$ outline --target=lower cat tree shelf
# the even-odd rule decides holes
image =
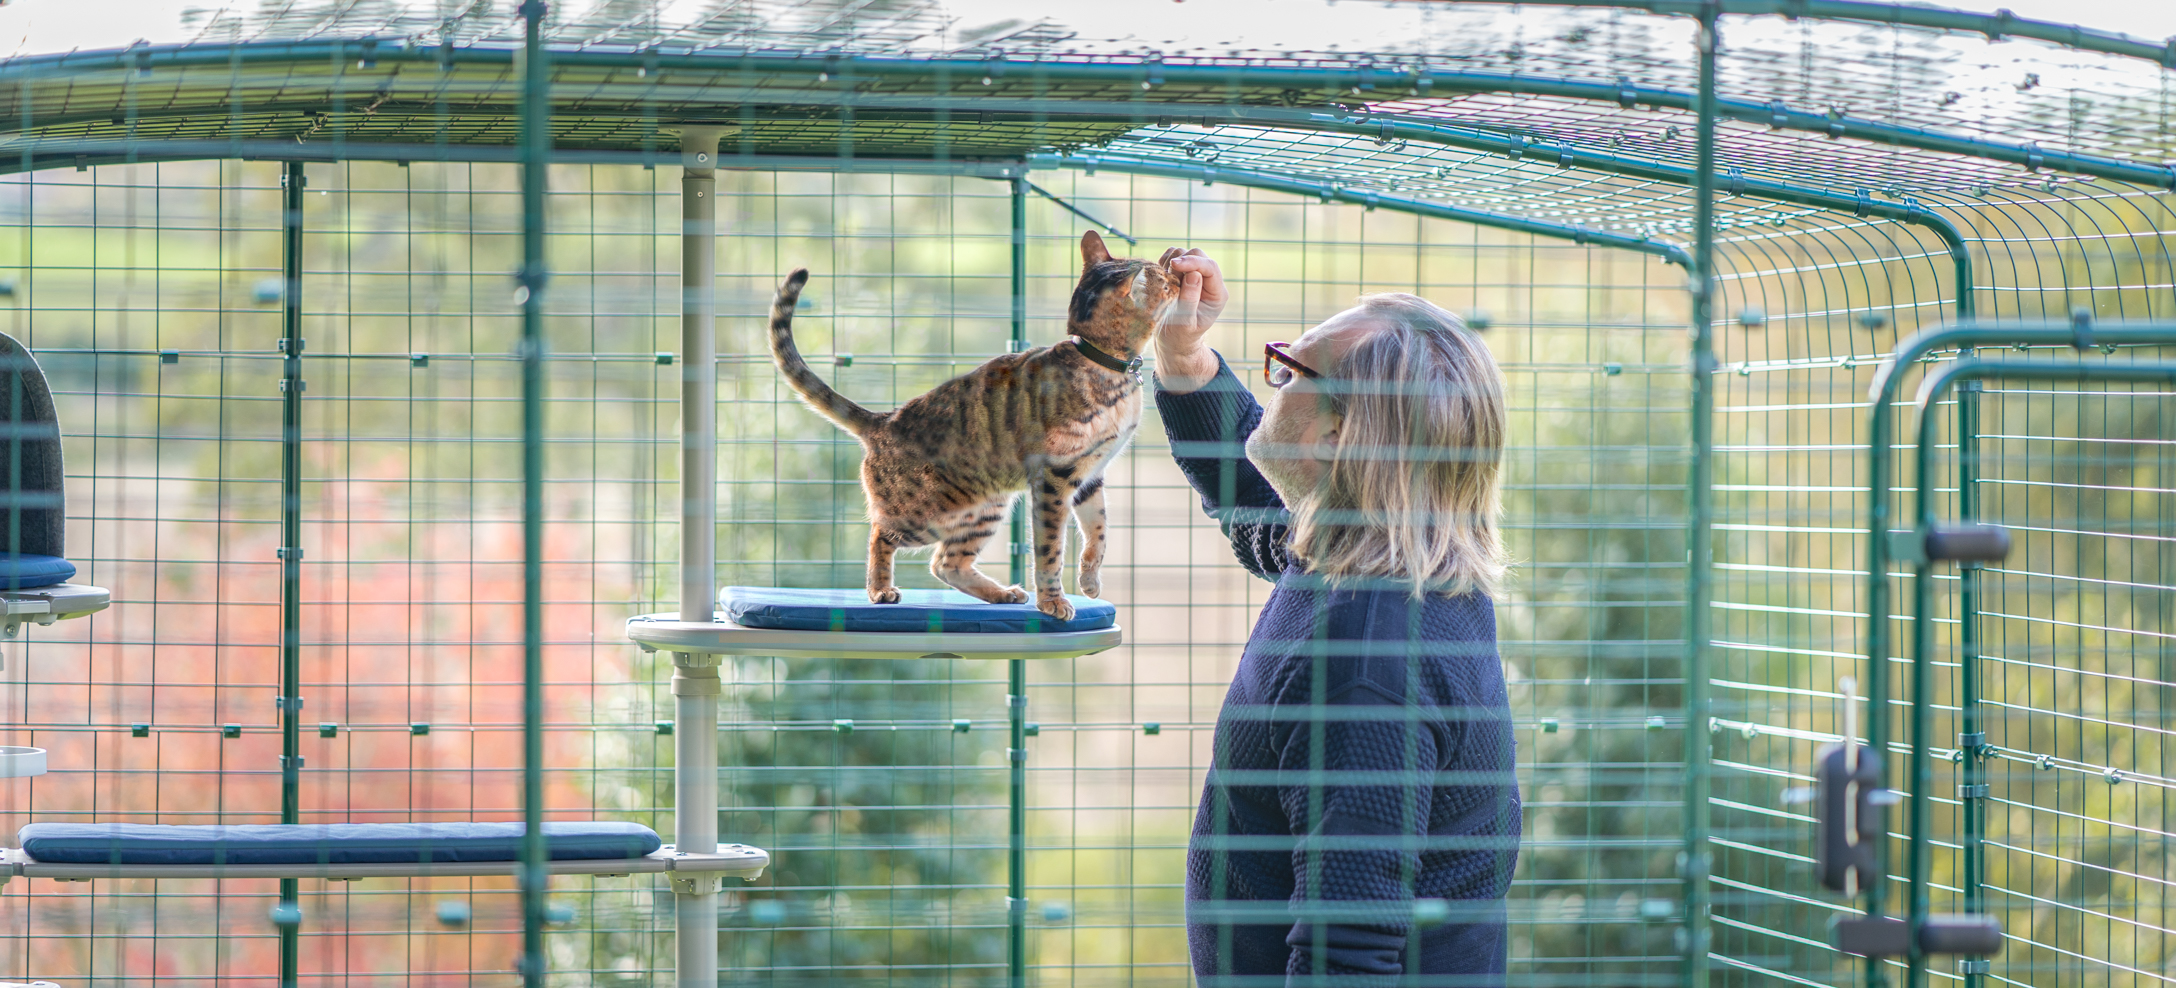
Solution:
[[[1042,633],[947,633],[837,632],[746,628],[721,615],[711,623],[681,622],[673,612],[634,617],[626,625],[627,636],[645,650],[703,654],[752,655],[797,658],[921,659],[928,658],[1021,659],[1057,659],[1090,655],[1114,648],[1122,643],[1122,629],[1116,626],[1093,631]]]
[[[1122,644],[1122,629],[1115,624],[1115,609],[1107,602],[1085,597],[1069,597],[1077,613],[1062,623],[1025,604],[987,604],[952,590],[905,590],[897,604],[871,604],[861,589],[806,589],[727,587],[718,592],[718,611],[711,622],[686,622],[671,612],[634,617],[626,625],[627,636],[647,651],[809,658],[903,659],[958,658],[1013,660],[1071,658],[1109,650]]]
[[[419,878],[519,875],[521,823],[197,825],[83,824],[39,823],[23,827],[16,848],[0,848],[0,884],[12,876],[72,881],[100,879],[267,879],[312,878],[341,881],[388,877]],[[548,874],[610,876],[663,873],[756,879],[771,863],[768,851],[744,844],[723,844],[711,853],[681,853],[647,828],[624,822],[545,823]]]

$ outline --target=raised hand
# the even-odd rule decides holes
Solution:
[[[1172,310],[1158,330],[1155,344],[1157,377],[1164,390],[1180,393],[1196,390],[1216,375],[1217,362],[1204,338],[1231,299],[1217,262],[1197,248],[1182,251],[1172,247],[1163,254],[1163,263],[1181,276],[1181,290]]]

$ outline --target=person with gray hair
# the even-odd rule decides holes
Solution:
[[[1216,724],[1213,755],[1187,853],[1188,938],[1192,964],[1203,988],[1322,984],[1478,987],[1504,984],[1508,946],[1503,902],[1517,858],[1522,813],[1505,681],[1496,646],[1493,600],[1508,567],[1498,531],[1506,383],[1488,350],[1457,316],[1413,294],[1377,293],[1262,355],[1269,405],[1261,405],[1204,339],[1230,298],[1217,263],[1196,249],[1171,262],[1183,279],[1179,302],[1156,336],[1156,400],[1179,465],[1249,572],[1276,584],[1256,621]]]

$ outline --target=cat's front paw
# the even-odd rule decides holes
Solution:
[[[994,603],[1021,604],[1027,603],[1031,599],[1031,595],[1021,586],[1015,585],[1003,588],[1001,592],[1002,598]]]
[[[1071,620],[1075,614],[1075,607],[1062,595],[1047,595],[1040,598],[1037,603],[1038,610],[1061,622]]]
[[[878,590],[870,590],[868,595],[873,604],[891,604],[898,603],[901,598],[900,590],[896,587],[889,587]]]
[[[1084,572],[1079,575],[1079,588],[1082,595],[1092,598],[1100,598],[1100,578],[1099,574]]]

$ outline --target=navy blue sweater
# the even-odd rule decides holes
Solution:
[[[1492,986],[1504,983],[1507,943],[1502,903],[1515,864],[1521,816],[1507,697],[1496,647],[1493,603],[1483,594],[1413,596],[1405,589],[1329,588],[1288,557],[1282,501],[1244,454],[1242,444],[1261,419],[1261,407],[1222,362],[1216,379],[1196,392],[1155,396],[1179,465],[1230,539],[1243,567],[1276,585],[1255,625],[1217,722],[1212,763],[1190,842],[1187,887],[1190,953],[1204,988],[1257,988],[1284,984]],[[1416,926],[1414,899],[1438,899],[1447,923]]]

